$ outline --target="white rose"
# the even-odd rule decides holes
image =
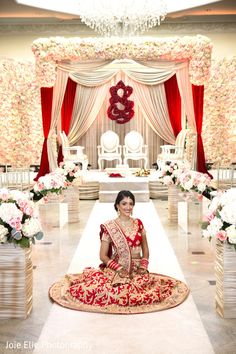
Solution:
[[[24,236],[28,237],[32,237],[33,236],[39,232],[41,231],[41,226],[39,220],[35,218],[31,218],[26,220],[22,227],[22,231],[24,235]]]
[[[55,171],[55,172],[60,174],[63,175],[64,173],[64,169],[60,167],[58,167]]]
[[[204,230],[202,230],[202,236],[205,238],[209,238],[211,236],[208,230],[206,229]]]
[[[236,244],[236,227],[233,225],[229,226],[228,228],[226,228],[225,232],[226,230],[227,236],[228,238],[230,243],[235,244]]]
[[[7,238],[6,236],[8,233],[8,229],[6,228],[2,225],[0,225],[0,243],[5,243],[7,242]]]
[[[193,182],[191,178],[189,181],[185,182],[183,186],[185,188],[183,189],[190,190],[193,186]]]
[[[163,179],[163,183],[168,186],[168,185],[172,185],[173,183],[172,178],[169,176],[164,176]]]
[[[210,212],[215,212],[218,207],[220,203],[220,198],[217,196],[212,199],[211,203],[208,208]]]
[[[200,183],[197,185],[197,189],[201,192],[203,192],[206,188],[206,184],[204,183]]]
[[[21,222],[23,214],[14,203],[2,203],[0,206],[0,217],[3,221],[4,222],[8,224],[11,219],[19,219]]]
[[[227,223],[236,225],[236,211],[235,213],[236,207],[236,201],[233,202],[224,206],[223,207],[221,211],[219,211],[219,213],[223,221],[227,222]]]
[[[222,228],[223,224],[222,220],[216,217],[210,222],[210,223],[207,228],[208,233],[209,231],[210,236],[214,237],[218,231]]]

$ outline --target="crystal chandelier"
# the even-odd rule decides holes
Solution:
[[[78,0],[78,10],[82,22],[103,36],[128,36],[142,33],[157,25],[160,25],[160,22],[163,21],[167,13],[166,8],[165,0]]]

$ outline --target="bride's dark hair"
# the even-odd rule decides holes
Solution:
[[[118,211],[117,205],[126,197],[128,197],[132,199],[133,203],[134,206],[135,204],[135,198],[132,192],[131,192],[127,190],[123,190],[119,192],[116,198],[114,205],[115,210]]]

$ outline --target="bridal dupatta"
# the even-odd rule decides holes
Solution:
[[[103,228],[105,227],[108,232],[115,247],[119,258],[118,263],[125,269],[130,273],[131,272],[131,268],[132,262],[130,249],[128,243],[124,234],[122,230],[118,224],[115,220],[111,220],[101,225],[102,229]],[[102,232],[101,231],[100,237],[102,236]]]

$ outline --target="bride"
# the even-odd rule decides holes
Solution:
[[[149,257],[149,251],[145,228],[141,220],[137,218],[133,218],[132,214],[135,203],[135,196],[129,191],[124,190],[119,192],[116,198],[114,206],[118,214],[117,218],[108,221],[100,225],[100,237],[101,241],[100,252],[100,258],[103,263],[100,265],[99,269],[91,268],[85,268],[83,273],[65,276],[66,282],[60,283],[63,289],[60,293],[61,299],[58,299],[58,295],[53,286],[50,290],[50,295],[55,301],[64,306],[87,311],[92,311],[121,312],[126,309],[129,313],[154,311],[175,306],[182,302],[188,296],[188,289],[186,285],[180,281],[167,276],[148,272]]]

